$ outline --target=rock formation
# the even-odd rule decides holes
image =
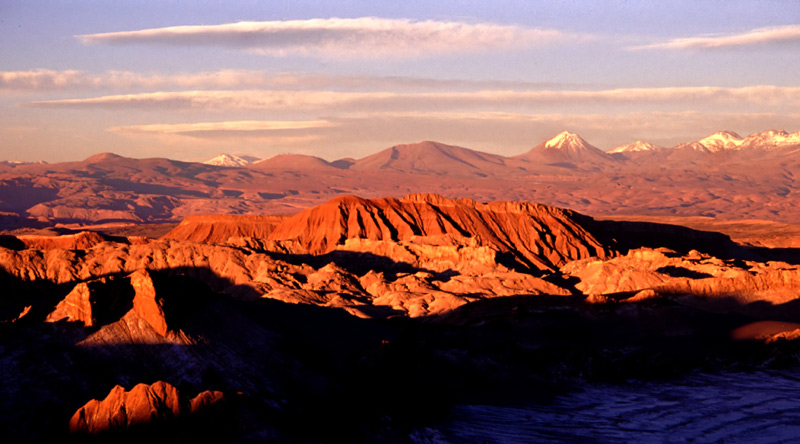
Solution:
[[[161,238],[216,244],[232,243],[239,239],[266,239],[274,229],[284,218],[279,216],[244,216],[215,215],[211,216],[191,216],[184,218],[178,226]]]
[[[69,428],[71,433],[94,435],[110,432],[121,432],[126,430],[164,425],[203,411],[213,405],[222,402],[224,398],[223,393],[216,391],[205,391],[190,399],[182,395],[173,385],[159,381],[150,385],[138,384],[129,391],[118,385],[113,388],[104,400],[91,400],[74,414],[69,423]]]
[[[392,241],[411,241],[421,238],[443,245],[461,246],[470,245],[490,247],[520,266],[532,269],[551,271],[568,261],[594,256],[605,257],[610,253],[580,224],[584,217],[572,212],[542,205],[515,202],[482,204],[466,199],[455,200],[428,194],[416,194],[400,199],[391,198],[368,200],[352,196],[337,198],[327,203],[299,213],[287,219],[272,231],[270,238],[277,241],[294,241],[313,255],[332,251],[349,239],[362,239]]]

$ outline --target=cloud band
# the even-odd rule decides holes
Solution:
[[[449,54],[455,52],[471,52],[493,49],[521,47],[550,42],[565,38],[567,34],[551,29],[532,29],[509,25],[436,21],[414,21],[406,19],[389,19],[370,17],[277,21],[247,22],[202,26],[181,26],[96,34],[79,35],[77,39],[86,44],[151,44],[181,46],[210,46],[236,48],[275,56],[308,55],[328,57],[411,57],[432,54]]]

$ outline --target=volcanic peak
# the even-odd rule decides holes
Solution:
[[[581,151],[594,146],[592,146],[577,134],[568,131],[564,131],[544,143],[545,149],[557,149],[573,151]]]
[[[363,171],[388,171],[409,172],[440,175],[475,175],[482,176],[505,165],[505,159],[501,156],[431,141],[425,141],[412,144],[397,145],[361,159],[355,162],[349,169]]]
[[[230,154],[223,153],[218,156],[204,162],[202,163],[209,165],[221,166],[226,167],[240,167],[248,165],[258,160],[258,159],[253,157],[247,156],[243,157],[237,156]]]

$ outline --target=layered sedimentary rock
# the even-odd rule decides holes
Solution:
[[[191,216],[184,218],[178,226],[161,238],[207,243],[222,244],[234,242],[239,239],[266,239],[278,224],[285,218],[280,216],[242,216],[220,215],[211,215],[207,216]]]
[[[550,271],[568,261],[594,256],[605,257],[610,253],[579,222],[585,217],[573,212],[543,205],[513,202],[503,202],[483,204],[467,199],[455,200],[428,194],[416,194],[400,199],[387,198],[370,200],[349,196],[334,199],[328,203],[303,211],[281,223],[270,235],[271,240],[296,242],[305,250],[315,255],[332,251],[350,239],[361,239],[400,242],[423,238],[444,245],[464,245],[487,246],[507,256],[511,262],[533,269]]]

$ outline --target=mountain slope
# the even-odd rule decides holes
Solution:
[[[470,150],[465,148],[443,144],[437,142],[425,141],[419,143],[395,146],[358,160],[348,168],[355,171],[376,172],[385,171],[420,174],[460,176],[475,176],[482,177],[503,171],[507,160],[502,156]]]
[[[281,154],[252,164],[248,167],[251,169],[264,171],[269,170],[300,171],[326,169],[332,169],[336,168],[335,166],[320,157],[297,154]]]

